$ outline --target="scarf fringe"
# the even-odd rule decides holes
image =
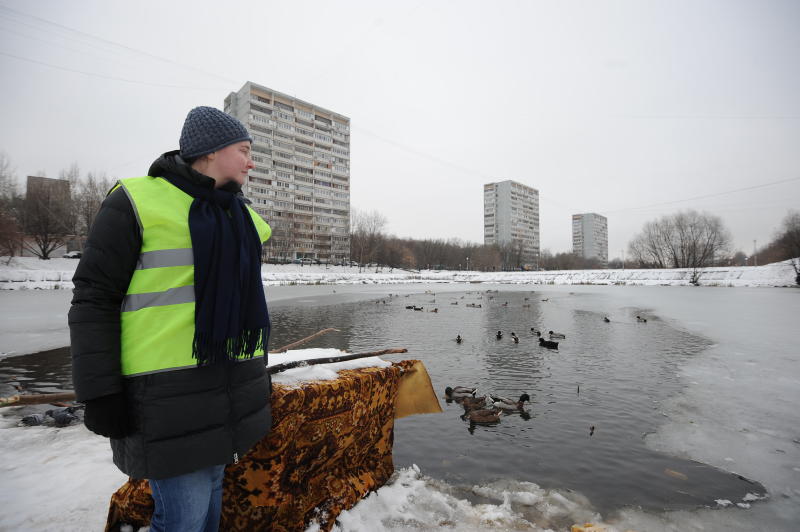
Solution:
[[[198,366],[211,365],[221,361],[227,360],[231,361],[253,359],[256,350],[262,349],[266,355],[269,332],[269,326],[261,328],[244,330],[237,336],[215,341],[207,334],[195,334],[192,347],[192,355],[197,361]]]

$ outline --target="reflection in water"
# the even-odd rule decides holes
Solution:
[[[273,307],[271,350],[328,327],[340,328],[303,347],[334,347],[353,352],[400,347],[409,348],[408,355],[393,355],[388,359],[417,358],[425,362],[438,395],[448,386],[477,386],[479,395],[490,393],[515,398],[524,392],[532,398],[523,411],[504,414],[495,425],[474,425],[460,419],[465,410],[456,402],[442,401],[444,414],[407,417],[396,422],[394,456],[397,468],[417,463],[425,474],[465,487],[509,478],[582,493],[604,514],[628,505],[660,510],[715,505],[715,499],[741,500],[747,492],[764,493],[763,487],[706,465],[660,454],[644,446],[643,435],[656,429],[664,418],[660,409],[663,401],[679,392],[678,368],[687,357],[695,356],[709,345],[705,340],[674,328],[652,315],[642,324],[634,317],[646,310],[603,308],[602,295],[555,293],[543,295],[529,291],[490,293],[481,292],[421,294],[328,305],[311,300]],[[69,386],[69,360],[66,351],[0,360],[0,386],[8,390],[13,376],[31,391],[52,391]],[[540,347],[530,327],[565,333],[556,352]],[[512,330],[521,338],[517,345],[510,339]],[[423,311],[405,310],[408,305],[423,306]],[[588,306],[602,309],[595,313],[581,309]],[[503,330],[503,340],[495,339],[496,330]],[[614,315],[610,324],[603,320],[604,314]],[[455,343],[456,334],[463,336],[463,344]],[[592,297],[592,305],[581,304]]]

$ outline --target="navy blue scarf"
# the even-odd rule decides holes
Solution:
[[[270,330],[270,322],[261,277],[261,242],[250,213],[241,197],[226,190],[198,186],[181,177],[163,175],[170,183],[194,198],[189,211],[189,226],[194,256],[195,328],[192,352],[199,366],[242,357],[251,359],[258,348],[266,352]]]

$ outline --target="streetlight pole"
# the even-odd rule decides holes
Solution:
[[[470,261],[469,257],[466,257],[466,268],[468,272],[469,270],[469,259]]]

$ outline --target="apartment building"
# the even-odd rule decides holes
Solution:
[[[573,253],[588,259],[597,259],[604,268],[608,263],[608,231],[607,218],[601,215],[595,213],[573,214],[572,217]]]
[[[539,194],[538,190],[515,181],[506,180],[484,185],[484,244],[511,245],[512,252],[520,255],[522,265],[528,268],[537,268],[540,250],[539,217]]]
[[[264,246],[265,258],[285,259],[306,258],[318,259],[324,262],[337,262],[349,259],[350,179],[350,118],[294,97],[248,81],[239,91],[230,93],[224,103],[224,111],[240,120],[248,129],[253,139],[252,154],[255,165],[243,190],[246,196],[253,202],[252,207],[272,226],[272,236]]]

